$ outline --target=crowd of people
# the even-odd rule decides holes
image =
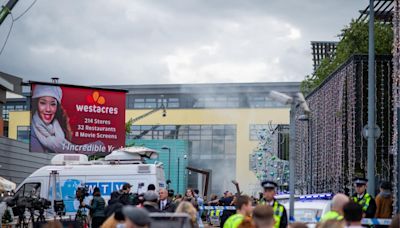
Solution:
[[[89,205],[82,202],[81,207],[89,209],[91,220],[91,227],[95,228],[100,227],[106,228],[123,227],[127,228],[142,227],[149,227],[151,222],[149,213],[183,213],[189,216],[192,227],[198,227],[212,212],[217,213],[215,209],[204,214],[203,206],[235,206],[236,210],[225,210],[219,215],[220,227],[227,228],[302,228],[307,226],[302,223],[288,223],[288,215],[284,206],[275,199],[278,186],[274,181],[265,181],[260,184],[264,191],[259,199],[238,193],[234,194],[227,190],[221,198],[212,194],[208,200],[199,196],[199,191],[195,189],[187,189],[184,196],[178,194],[174,195],[173,191],[162,188],[157,191],[155,186],[151,184],[147,187],[147,191],[139,195],[131,193],[131,184],[124,184],[121,190],[112,193],[109,201],[106,203],[98,188],[94,188],[93,197]],[[335,194],[331,202],[331,210],[322,217],[316,227],[323,228],[354,228],[361,227],[361,218],[392,218],[392,206],[393,201],[390,191],[390,184],[386,182],[381,183],[380,192],[375,199],[366,190],[368,180],[364,178],[354,178],[355,194],[350,197],[342,193]],[[392,220],[392,227],[399,228],[400,216],[396,216]]]
[[[183,197],[179,194],[175,195],[163,187],[157,191],[155,185],[151,184],[147,187],[147,191],[142,194],[132,194],[131,191],[132,186],[127,183],[122,186],[121,190],[113,192],[107,204],[101,195],[98,187],[94,188],[93,197],[89,204],[81,203],[80,207],[88,209],[90,215],[92,228],[97,228],[99,227],[106,228],[125,227],[123,228],[149,227],[151,220],[149,216],[150,213],[174,213],[179,214],[183,213],[189,216],[192,227],[198,227],[199,221],[201,221],[201,216],[203,203],[203,199],[198,196],[198,190],[188,189]]]

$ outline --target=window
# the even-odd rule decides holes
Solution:
[[[178,108],[180,107],[179,98],[168,98],[168,100],[167,107],[170,108]]]
[[[260,108],[277,107],[282,107],[286,106],[278,102],[272,100],[272,99],[265,95],[259,95],[257,96],[253,96],[249,98],[249,104],[251,108]]]
[[[3,112],[2,116],[4,120],[8,120],[9,118],[9,110],[5,110],[7,109],[3,110]]]
[[[17,140],[20,141],[27,143],[29,143],[30,131],[30,127],[28,126],[17,126]]]
[[[145,101],[145,108],[156,108],[156,99],[154,98],[146,98]]]
[[[22,111],[20,110],[24,110],[23,105],[16,105],[15,108],[15,110]]]
[[[235,96],[231,97],[224,96],[220,96],[216,95],[216,96],[205,97],[201,97],[197,98],[196,102],[193,107],[196,108],[232,108],[239,107],[239,97]]]
[[[140,99],[136,98],[135,100],[134,98],[134,105],[133,107],[137,109],[145,108],[145,104],[144,99]]]
[[[32,197],[39,198],[40,196],[41,184],[37,182],[33,183],[26,183],[17,191],[15,195],[21,197]]]

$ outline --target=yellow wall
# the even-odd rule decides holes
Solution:
[[[162,117],[161,112],[156,113],[142,119],[134,124],[141,125],[191,125],[214,124],[232,124],[236,125],[237,134],[236,177],[240,184],[242,191],[252,194],[255,189],[259,189],[259,184],[253,172],[249,170],[249,155],[257,145],[257,141],[249,141],[249,128],[250,124],[266,124],[271,121],[274,124],[289,124],[289,109],[283,109],[274,108],[272,109],[173,109],[167,110],[167,117]],[[29,112],[10,112],[9,117],[9,138],[17,139],[17,126],[25,126],[29,125]],[[126,110],[126,120],[139,116],[144,113],[150,110]]]
[[[30,112],[28,111],[10,111],[9,114],[9,138],[16,139],[17,139],[17,126],[29,126],[30,124]]]

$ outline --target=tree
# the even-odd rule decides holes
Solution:
[[[353,20],[350,25],[344,28],[339,36],[341,39],[337,46],[336,55],[332,58],[328,57],[322,60],[322,62],[313,75],[307,75],[301,84],[301,89],[303,93],[308,94],[317,87],[332,73],[354,54],[368,54],[368,22],[357,22]],[[375,33],[375,54],[390,54],[392,49],[393,39],[393,34],[392,25],[385,24],[377,22],[375,25],[374,35]]]

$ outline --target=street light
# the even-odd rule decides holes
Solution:
[[[180,157],[178,157],[178,161],[176,162],[178,162],[177,173],[177,193],[179,193],[179,189],[180,177]],[[186,160],[187,159],[187,155],[184,155],[184,159]]]
[[[295,140],[296,142],[296,109],[297,105],[302,109],[304,113],[310,113],[310,110],[306,102],[303,94],[299,92],[294,95],[290,96],[276,91],[270,91],[269,95],[272,99],[286,105],[291,105],[290,114],[290,131],[289,135],[290,139],[289,162],[289,182],[290,200],[290,204],[289,217],[290,221],[294,221],[294,201],[295,183],[294,185],[295,177],[295,171],[296,153],[295,148],[296,150]]]
[[[167,150],[168,150],[168,178],[170,181],[171,175],[170,177],[171,165],[171,149],[165,145],[160,149]]]

